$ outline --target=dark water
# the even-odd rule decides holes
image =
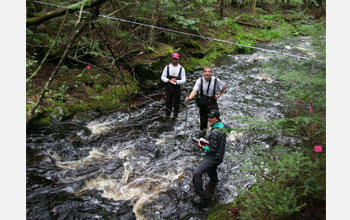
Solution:
[[[254,136],[242,133],[232,132],[227,139],[226,156],[218,171],[220,181],[217,187],[213,202],[207,207],[199,207],[193,203],[192,173],[204,154],[191,143],[190,138],[199,127],[199,115],[194,103],[188,105],[188,115],[186,124],[186,107],[183,102],[178,119],[174,121],[163,120],[164,110],[164,100],[157,98],[165,92],[161,89],[151,94],[149,99],[145,99],[132,111],[116,112],[90,120],[76,119],[31,131],[27,133],[26,168],[26,209],[27,219],[205,219],[212,205],[216,203],[227,203],[233,200],[236,195],[236,187],[247,187],[255,181],[253,175],[242,179],[239,174],[241,161],[235,159],[237,155],[249,158],[249,147],[256,144],[268,148],[273,144],[288,146],[297,146],[298,140],[286,137],[279,134]],[[282,87],[270,74],[261,74],[262,62],[270,61],[275,55],[258,52],[253,54],[241,55],[227,55],[220,58],[213,70],[215,75],[227,84],[228,88],[218,101],[223,122],[232,127],[242,126],[232,118],[236,116],[251,116],[267,121],[283,117]],[[198,71],[188,77],[188,82],[181,93],[183,98],[192,88],[195,81],[203,72]],[[306,47],[307,40],[299,41]],[[209,179],[205,175],[204,185]]]

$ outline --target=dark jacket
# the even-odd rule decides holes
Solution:
[[[209,144],[209,148],[205,147],[206,154],[205,157],[206,158],[218,164],[222,163],[224,157],[226,142],[226,133],[225,135],[226,130],[224,126],[221,122],[218,122],[212,126],[211,131],[208,138]]]

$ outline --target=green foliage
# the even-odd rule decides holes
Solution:
[[[267,149],[262,146],[257,146],[246,148],[248,157],[238,154],[227,156],[231,160],[243,161],[240,172],[234,174],[233,178],[244,181],[255,177],[256,181],[247,192],[245,187],[237,184],[236,188],[239,195],[229,207],[221,207],[226,213],[219,210],[209,216],[214,216],[207,219],[226,219],[228,210],[240,209],[237,219],[293,219],[312,206],[315,201],[325,202],[325,154],[312,152],[314,144],[325,146],[325,134],[326,130],[325,117],[325,92],[326,84],[324,64],[316,61],[297,60],[285,57],[264,63],[262,73],[276,76],[276,80],[286,89],[283,93],[285,102],[291,101],[295,103],[292,108],[296,108],[296,101],[300,99],[308,101],[312,99],[313,111],[312,116],[287,117],[269,121],[261,119],[246,117],[239,117],[233,118],[243,126],[234,130],[255,135],[280,133],[286,136],[299,137],[303,142],[298,150],[292,150],[284,146],[273,146]],[[315,32],[311,32],[308,25],[303,24],[297,28],[307,34],[313,34],[313,44],[320,54],[325,54],[324,25],[316,25]],[[278,29],[291,33],[295,30],[292,25],[284,24]],[[306,53],[310,52],[306,49],[300,51]]]
[[[34,36],[34,32],[28,28],[26,28],[26,38],[27,40],[32,38]]]
[[[257,8],[258,13],[255,17],[250,12],[239,15],[235,9],[231,15],[225,7],[226,17],[219,18],[217,0],[176,1],[162,0],[159,3],[158,25],[176,30],[183,29],[206,36],[232,41],[243,44],[254,46],[257,41],[276,40],[288,35],[319,34],[313,42],[314,46],[324,50],[321,55],[317,55],[319,59],[325,58],[325,53],[324,24],[311,25],[309,16],[302,11],[289,11],[291,19],[285,19],[277,6],[272,12]],[[143,60],[145,53],[148,58],[158,60],[152,69],[158,68],[163,65],[166,56],[173,52],[174,42],[188,40],[188,36],[184,36],[168,32],[156,31],[157,41],[152,45],[144,46],[143,42],[147,40],[149,28],[107,19],[100,18],[96,21],[100,24],[106,35],[107,40],[116,52],[122,56],[128,54],[117,61],[121,66],[128,69],[133,63],[135,57],[133,51],[137,52],[137,58]],[[93,99],[104,99],[103,94],[112,83],[111,78],[98,76],[95,70],[73,72],[71,64],[77,65],[69,61],[69,65],[57,79],[56,86],[52,86],[48,95],[50,104],[67,104],[75,101],[73,97],[77,91],[86,93],[85,86],[91,88],[90,95]],[[27,74],[33,70],[48,49],[54,40],[63,16],[58,19],[53,19],[36,27],[27,27],[26,32],[28,49],[27,53]],[[111,66],[111,55],[106,47],[106,43],[92,30],[92,26],[88,26],[74,44],[69,55],[88,62],[94,62],[99,66]],[[117,1],[118,8],[123,10],[115,11],[114,4],[102,4],[100,8],[101,14],[115,13],[113,16],[135,21],[151,24],[152,13],[155,5],[153,0],[144,1]],[[183,48],[178,48],[187,58],[183,61],[187,70],[192,71],[198,66],[208,65],[215,59],[225,53],[240,52],[252,52],[251,48],[210,41],[202,41],[192,38],[204,45],[200,51],[207,55],[202,59],[192,58],[193,50],[189,50],[185,52]],[[287,74],[293,70],[285,70],[286,75],[279,78],[292,88],[294,92],[286,92],[285,96],[292,100],[298,96],[306,98],[312,97],[314,103],[324,108],[325,100],[322,91],[325,85],[323,79],[311,81],[301,73],[299,82]],[[50,71],[51,65],[62,53],[71,35],[61,35],[49,57],[50,65],[42,67],[46,71]],[[69,5],[78,9],[83,5],[91,5],[91,0],[74,1],[68,0],[66,1],[53,1],[54,4]],[[259,29],[242,26],[236,23],[236,19],[268,26],[273,29]],[[69,15],[63,28],[63,32],[72,33],[77,17]],[[54,8],[50,7],[38,7],[31,15],[41,15]],[[72,80],[73,85],[69,84],[71,96],[68,96],[66,87],[61,85],[64,81]],[[28,101],[36,92],[42,89],[38,87],[28,89]],[[28,10],[33,11],[33,4],[28,4]],[[296,84],[301,83],[300,85],[287,84],[288,79]],[[320,89],[314,89],[317,84]],[[290,20],[294,23],[287,24]],[[37,76],[41,78],[41,72]],[[299,68],[304,68],[297,64]]]
[[[205,66],[210,66],[211,64],[208,60],[204,59],[199,59],[192,57],[188,58],[190,59],[186,59],[183,63],[185,67],[186,65],[186,72],[195,71],[195,68],[198,66],[204,67]]]
[[[216,59],[218,57],[226,53],[232,53],[234,50],[232,45],[231,47],[229,46],[225,47],[225,45],[223,43],[215,42],[209,45],[208,46],[206,52],[209,55],[206,55],[206,58],[208,61],[209,62]]]
[[[70,88],[65,84],[67,83],[64,83],[56,90],[49,89],[48,94],[48,95],[50,98],[51,102],[53,102],[55,104],[60,104],[64,102],[69,95],[70,94],[66,94],[66,91]]]
[[[54,38],[51,38],[48,33],[44,32],[40,32],[42,33],[36,33],[34,40],[33,38],[33,43],[43,45],[51,45],[54,40]]]
[[[206,15],[202,18],[204,22],[205,21],[206,21],[210,23],[214,22],[218,20],[218,14],[217,16],[216,11],[214,7],[207,7],[200,9],[203,10],[203,14]]]
[[[87,6],[91,6],[91,0],[82,0],[81,2],[71,5],[68,6],[69,9],[74,10],[80,9],[82,5]]]
[[[302,206],[297,204],[297,200],[296,189],[289,187],[281,188],[281,186],[277,184],[273,183],[263,183],[263,185],[258,184],[252,187],[250,192],[252,196],[251,197],[247,196],[245,200],[241,203],[246,208],[241,211],[238,219],[259,219],[259,217],[263,217],[263,219],[281,219],[286,218],[295,212],[298,212]]]
[[[278,81],[282,83],[283,87],[289,89],[283,93],[286,101],[295,101],[299,99],[306,100],[313,100],[313,102],[322,103],[322,100],[325,100],[326,80],[326,74],[325,63],[312,60],[302,60],[298,61],[293,58],[286,59],[276,59],[273,63],[269,62],[264,64],[265,68],[261,71],[265,74],[274,75]],[[320,36],[324,32],[324,28],[321,26],[317,26],[313,43],[314,49],[318,50],[317,55],[325,56],[325,38]],[[307,54],[303,56],[310,56],[308,48],[301,48],[300,51]]]
[[[241,32],[239,34],[235,35],[234,40],[237,43],[250,46],[255,46],[255,40],[252,39],[250,34],[249,33]],[[239,51],[247,53],[251,52],[253,49],[249,47],[241,46],[236,46]]]
[[[278,22],[282,23],[285,21],[285,17],[282,14],[278,13],[273,13],[269,14],[264,14],[258,15],[258,18],[260,18],[269,22]]]
[[[255,16],[253,14],[249,13],[244,13],[239,16],[239,20],[246,21],[250,21],[255,19]]]
[[[242,178],[237,175],[242,175],[242,177],[254,175],[258,181],[246,192],[245,189],[238,186],[238,190],[241,193],[235,201],[234,205],[243,207],[239,214],[238,219],[290,219],[293,214],[299,212],[301,208],[308,204],[312,199],[318,199],[325,200],[325,168],[322,157],[318,157],[312,161],[308,155],[300,151],[292,151],[285,147],[281,146],[275,146],[271,151],[259,146],[255,146],[248,149],[250,153],[251,157],[243,162],[240,174],[235,174],[233,178]]]
[[[33,54],[35,55],[26,58],[26,66],[27,72],[34,71],[34,68],[38,62],[38,60],[36,60],[36,53]]]
[[[325,131],[325,127],[323,121],[318,117],[307,117],[285,118],[280,118],[275,120],[269,121],[253,118],[246,116],[242,116],[238,117],[234,117],[233,119],[238,122],[245,125],[241,127],[232,129],[238,132],[242,132],[251,134],[255,135],[264,134],[275,134],[279,133],[287,136],[291,136],[295,137],[296,136],[303,137],[306,139],[311,139],[316,137],[320,135]]]
[[[233,203],[230,203],[226,204],[217,204],[213,207],[212,207],[210,212],[207,218],[207,220],[222,220],[233,219],[232,215],[232,211],[235,207],[235,204]]]
[[[216,20],[212,21],[213,25],[217,28],[224,27],[233,32],[240,32],[244,29],[241,26],[236,23],[235,19],[233,19],[229,17],[225,17],[225,18],[218,20]]]
[[[182,27],[183,28],[187,30],[198,31],[199,31],[199,27],[198,29],[197,25],[200,21],[200,19],[196,18],[185,18],[184,16],[175,14],[170,16],[175,19],[176,23],[180,24]]]
[[[155,50],[155,55],[158,55],[156,56],[161,57],[170,56],[170,53],[171,55],[174,51],[173,47],[172,47],[168,45],[160,44]]]
[[[281,33],[281,36],[289,36],[294,33],[294,29],[295,30],[293,26],[290,24],[286,23],[282,23],[282,24],[278,26],[275,30],[276,31]]]
[[[255,32],[254,33],[254,37],[256,37],[258,39],[262,39],[270,41],[277,40],[281,38],[282,36],[280,32],[278,31],[263,29],[264,30],[258,30]]]
[[[145,52],[148,53],[154,53],[155,51],[154,47],[150,46],[145,46],[144,49]]]
[[[289,10],[291,11],[287,11],[290,12],[292,15],[292,19],[294,20],[303,21],[307,21],[311,19],[311,16],[305,13],[305,11],[301,10]]]

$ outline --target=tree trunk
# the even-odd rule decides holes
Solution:
[[[224,0],[217,0],[220,1],[220,17],[223,18],[224,14]]]
[[[238,8],[238,0],[231,0],[231,3],[232,7],[237,8]]]
[[[253,10],[252,11],[254,17],[256,14],[256,0],[254,0],[253,3]]]
[[[309,0],[303,0],[303,8],[307,8],[309,4],[308,1]]]
[[[83,2],[78,2],[80,3],[75,3],[70,5],[65,8],[61,8],[47,13],[38,17],[28,18],[26,19],[26,23],[27,27],[34,25],[38,25],[53,18],[61,16],[65,14],[67,10],[70,13],[80,10],[80,9],[83,4]],[[100,4],[101,4],[107,0],[91,0],[91,4],[87,6],[86,2],[84,6],[86,8],[97,6]]]
[[[159,10],[159,2],[158,0],[154,0],[154,6],[152,11],[152,15],[151,22],[152,26],[155,26],[156,26],[158,18]],[[149,36],[149,40],[150,44],[152,44],[154,40],[155,36],[155,32],[153,27],[150,29]]]
[[[32,110],[26,122],[27,125],[32,119],[34,117],[35,111],[37,108],[41,103],[51,83],[55,78],[61,67],[68,53],[72,46],[75,41],[80,35],[87,22],[87,21],[90,17],[90,15],[88,18],[81,26],[78,30],[76,30],[74,34],[71,38],[71,39],[67,45],[65,50],[59,62],[54,70],[51,74],[50,78],[49,79],[46,83],[44,87],[41,95],[38,101]]]

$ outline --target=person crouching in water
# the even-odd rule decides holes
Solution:
[[[192,183],[193,181],[194,189],[195,193],[200,196],[202,202],[209,201],[209,196],[204,193],[202,183],[202,177],[203,173],[207,173],[210,179],[210,180],[206,188],[212,191],[216,186],[219,180],[218,179],[217,168],[223,161],[225,151],[226,141],[226,130],[225,125],[221,122],[220,115],[219,111],[214,109],[208,113],[208,122],[211,127],[210,133],[208,137],[209,145],[204,147],[198,140],[197,146],[203,149],[206,153],[204,158],[195,170],[194,170]]]

